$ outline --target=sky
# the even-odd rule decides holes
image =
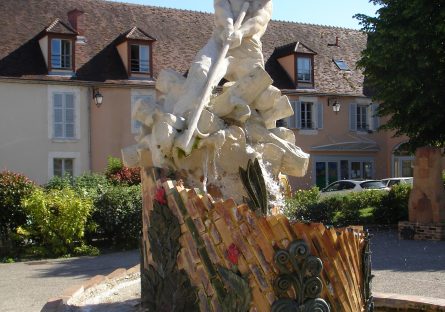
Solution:
[[[281,20],[305,23],[342,27],[356,29],[360,29],[361,27],[356,19],[351,17],[355,14],[360,13],[373,16],[378,8],[367,0],[287,0],[273,0],[274,9],[272,17],[275,20]],[[213,12],[213,0],[112,0],[112,1],[132,3],[157,6],[208,12]]]

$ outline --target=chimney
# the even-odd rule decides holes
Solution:
[[[339,38],[337,35],[335,38],[335,43],[328,43],[328,46],[332,46],[339,47]]]
[[[68,17],[68,20],[72,27],[77,31],[79,36],[84,36],[84,17],[84,12],[77,9],[73,9],[75,10],[72,10],[67,13]]]

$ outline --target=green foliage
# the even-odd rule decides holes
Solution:
[[[445,187],[445,170],[443,171],[442,172],[442,178],[444,189]]]
[[[49,190],[47,193],[40,189],[36,189],[30,196],[23,200],[23,207],[27,214],[29,219],[28,223],[18,230],[21,234],[36,242],[40,246],[44,246],[49,254],[56,255],[63,255],[73,251],[76,244],[82,240],[87,219],[92,209],[92,204],[91,200],[80,197],[70,188],[59,190]]]
[[[26,223],[26,215],[22,208],[21,201],[35,190],[36,186],[33,182],[23,175],[9,171],[2,171],[0,174],[0,237],[8,238],[10,233],[14,231],[18,227]]]
[[[72,188],[73,184],[73,177],[72,177],[68,174],[65,175],[61,177],[59,176],[55,176],[50,179],[43,187],[47,190],[60,190],[70,188]]]
[[[123,168],[123,164],[120,158],[116,158],[111,156],[110,155],[107,159],[106,175],[114,174]]]
[[[442,148],[445,144],[445,131],[438,131],[445,123],[445,53],[445,46],[443,42],[445,35],[445,6],[443,0],[412,0],[408,1],[398,0],[372,0],[381,7],[378,11],[378,17],[370,17],[363,15],[355,15],[360,21],[368,35],[368,42],[367,47],[362,53],[362,57],[357,65],[364,70],[365,80],[373,94],[373,99],[382,102],[378,114],[382,116],[389,116],[389,121],[382,128],[396,131],[396,135],[406,135],[410,138],[409,146],[412,151],[417,147],[428,145]]]
[[[369,191],[347,193],[343,195],[338,195],[321,198],[317,188],[297,191],[293,197],[287,201],[285,213],[290,219],[306,222],[319,222],[327,224],[332,224],[338,226],[376,224],[396,224],[399,220],[408,220],[408,201],[411,185],[401,184],[393,187],[390,192],[367,190]]]
[[[96,247],[84,244],[81,245],[77,247],[74,247],[73,252],[74,255],[77,256],[98,256],[100,253],[99,249]]]
[[[130,186],[135,185],[139,185],[141,182],[140,172],[140,168],[129,168],[124,166],[122,162],[119,158],[108,157],[108,161],[107,168],[105,174],[109,181],[115,185],[126,185]]]
[[[97,223],[99,231],[106,237],[112,240],[115,245],[123,247],[136,247],[140,238],[141,228],[142,201],[141,186],[137,185],[135,186],[113,186],[106,190],[107,191],[95,201],[95,210],[93,213],[93,220]]]
[[[408,203],[410,192],[412,188],[411,185],[403,184],[399,184],[392,187],[388,194],[382,200],[382,204],[377,210],[375,214],[375,218],[377,223],[382,224],[395,224],[401,220],[408,220]]]
[[[297,190],[293,197],[286,199],[285,214],[293,219],[300,221],[307,221],[311,220],[311,212],[317,209],[317,205],[319,201],[320,197],[320,193],[318,187],[314,187],[308,190]]]

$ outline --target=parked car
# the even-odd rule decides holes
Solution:
[[[382,179],[382,181],[385,185],[386,186],[390,188],[395,185],[400,184],[406,184],[413,185],[413,178],[411,177],[397,177],[395,178],[390,178]]]
[[[321,190],[321,196],[327,196],[340,194],[345,194],[351,192],[358,192],[368,190],[384,190],[388,191],[389,189],[382,181],[378,180],[341,180],[332,183],[325,188]]]

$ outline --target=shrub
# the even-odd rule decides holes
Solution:
[[[73,184],[73,177],[68,174],[65,175],[61,177],[59,176],[55,176],[50,179],[43,187],[47,190],[60,190],[70,188],[72,188]]]
[[[392,187],[392,188],[382,200],[381,204],[378,208],[375,213],[375,219],[377,223],[382,224],[396,224],[400,221],[404,220],[408,220],[408,207],[409,195],[412,188],[411,185],[405,184],[399,184]]]
[[[141,188],[138,184],[134,186],[115,186],[111,187],[97,200],[95,210],[93,214],[93,220],[98,224],[99,228],[107,238],[110,238],[115,245],[121,247],[136,247],[140,238],[141,230],[142,199],[141,192]]]
[[[140,168],[129,168],[124,166],[119,158],[108,157],[107,168],[105,174],[108,179],[115,185],[127,185],[131,186],[140,184],[141,182],[140,172]]]
[[[318,187],[314,187],[308,190],[297,190],[294,195],[290,198],[286,198],[286,204],[284,212],[286,216],[291,219],[301,221],[306,221],[310,220],[310,215],[309,210],[315,206],[319,202],[320,193]]]
[[[22,208],[21,201],[35,190],[37,186],[33,182],[23,175],[9,171],[2,171],[0,174],[0,237],[8,238],[10,232],[15,231],[16,227],[26,224],[26,214]]]
[[[38,189],[33,192],[30,196],[23,201],[23,207],[29,217],[29,223],[20,229],[20,233],[29,238],[39,246],[45,247],[49,255],[63,255],[74,250],[77,244],[82,242],[87,219],[92,209],[92,204],[91,200],[78,196],[72,189],[68,188],[60,190],[49,190],[48,192]]]

